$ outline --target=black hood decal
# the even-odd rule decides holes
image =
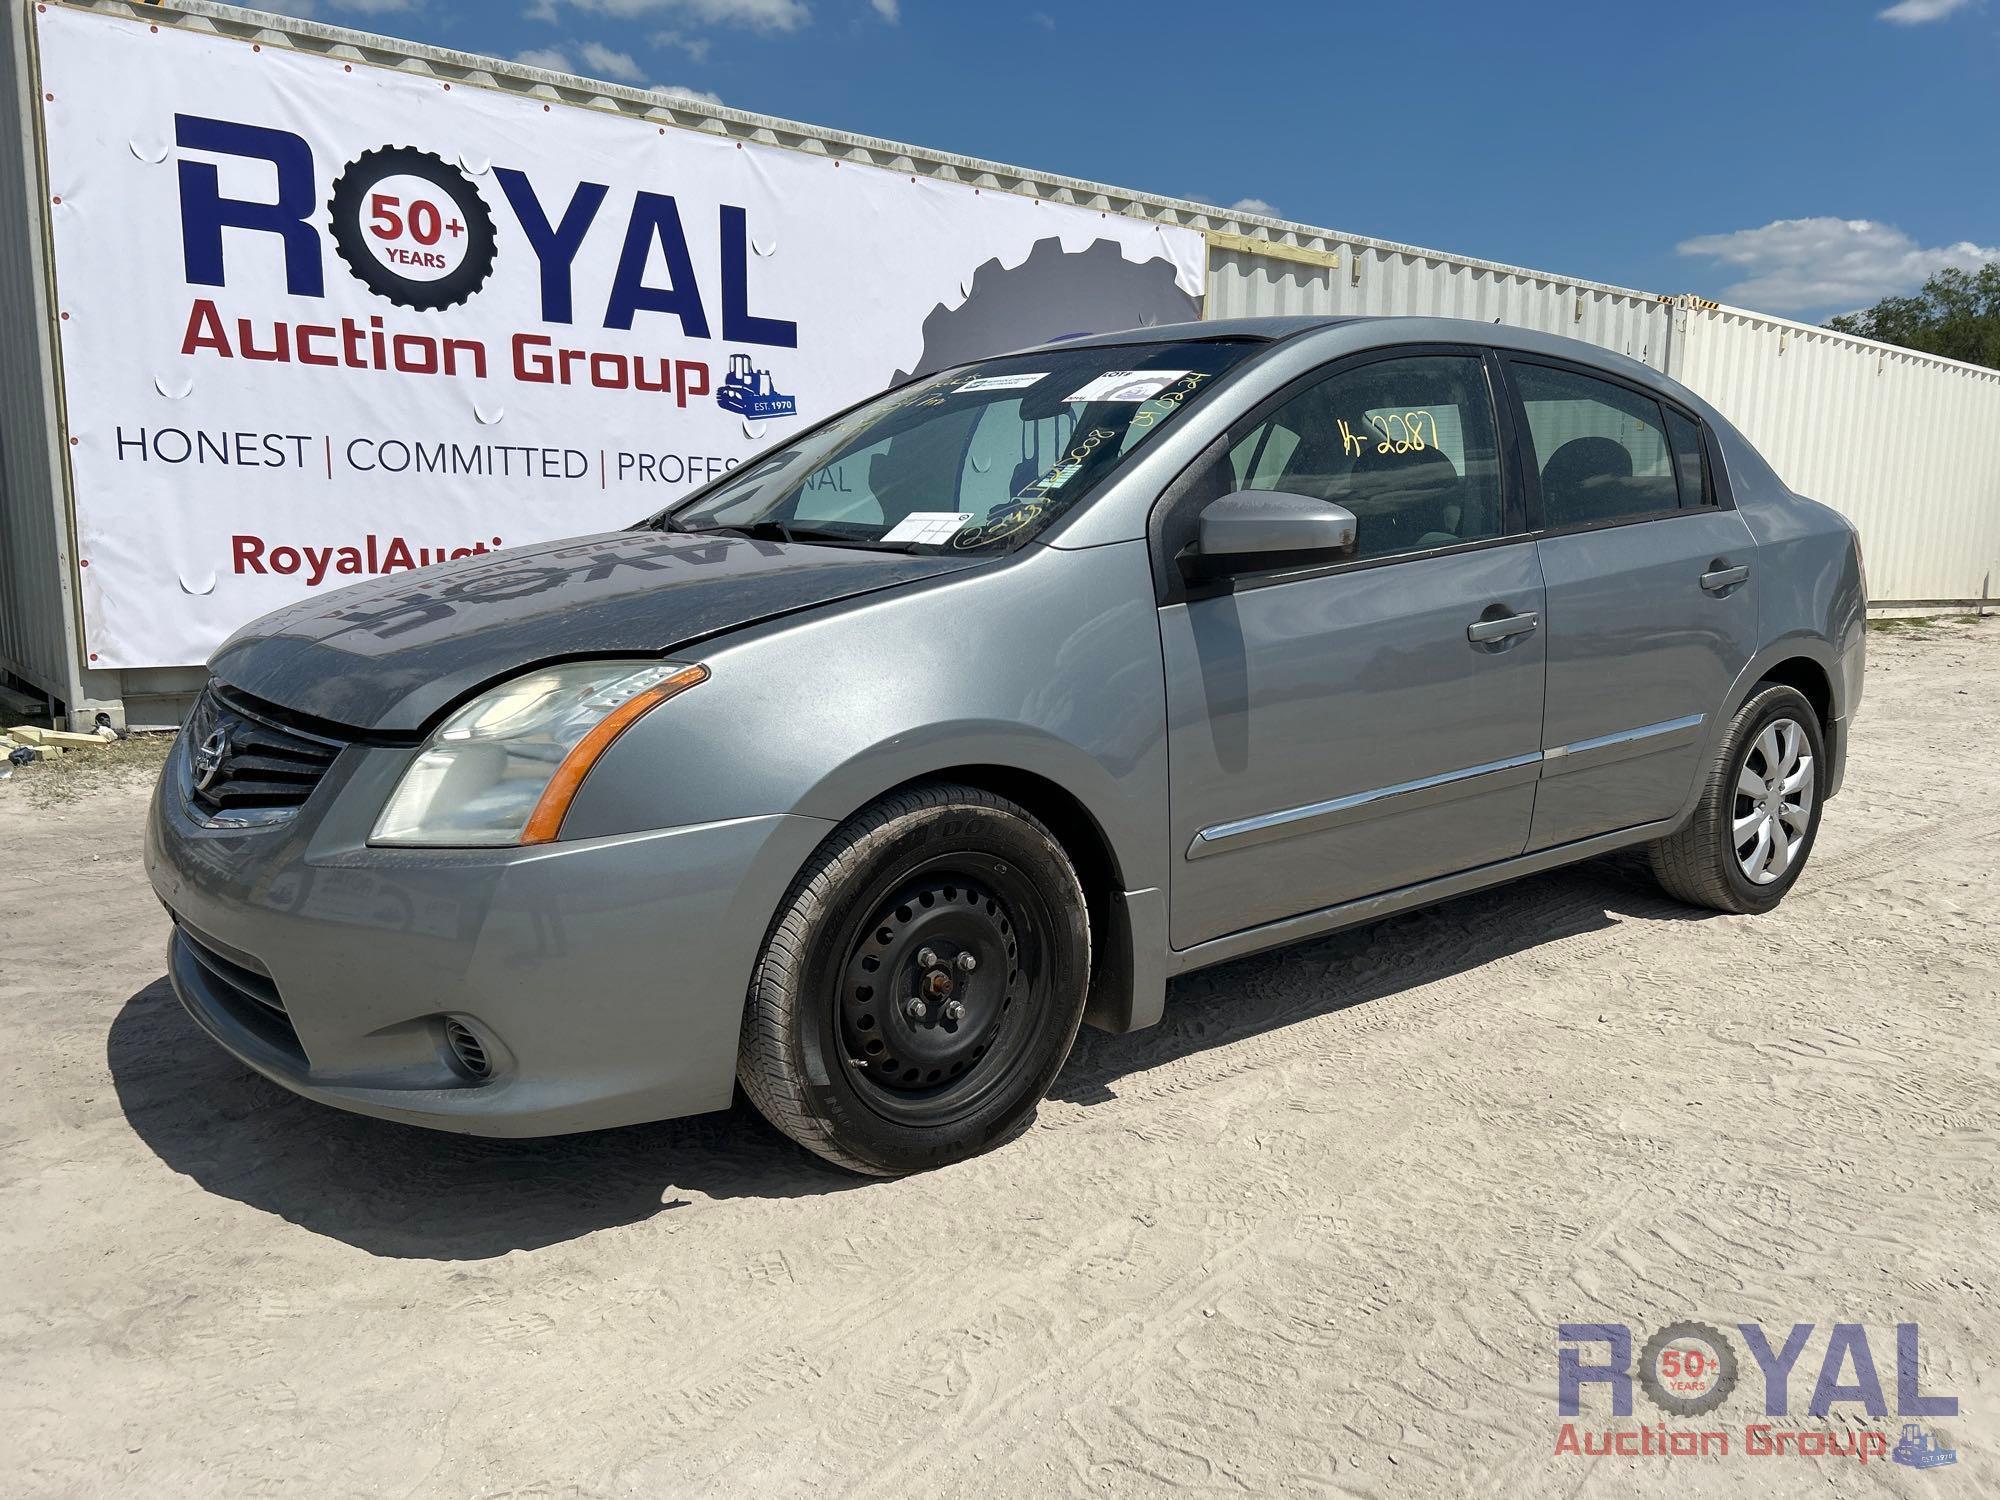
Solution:
[[[982,559],[961,555],[937,557],[649,530],[609,533],[463,559],[321,595],[259,619],[224,643],[209,663],[214,675],[256,697],[305,716],[365,732],[408,736],[465,693],[517,670],[556,659],[652,654],[778,615],[980,565]]]

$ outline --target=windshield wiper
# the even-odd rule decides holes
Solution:
[[[888,542],[847,531],[767,518],[759,521],[736,525],[701,527],[677,526],[676,530],[695,535],[717,534],[738,536],[758,540],[775,540],[792,544],[812,544],[904,553],[912,552],[917,544],[902,541]]]

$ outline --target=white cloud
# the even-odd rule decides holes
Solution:
[[[524,20],[543,22],[554,24],[560,19],[556,0],[535,0],[523,13]]]
[[[573,8],[619,18],[650,16],[672,17],[695,23],[713,25],[739,25],[756,31],[785,32],[795,31],[810,20],[810,9],[804,0],[568,0]]]
[[[897,24],[900,19],[900,0],[871,0],[872,9],[884,20],[890,24]]]
[[[705,61],[711,49],[711,44],[707,39],[690,36],[681,31],[669,29],[653,33],[649,40],[651,45],[658,49],[678,49],[685,52],[692,61],[698,64]]]
[[[631,54],[617,50],[596,41],[586,41],[581,44],[581,54],[585,68],[594,75],[615,81],[635,85],[643,82],[647,75]]]
[[[697,89],[683,85],[674,84],[670,85],[655,85],[651,91],[656,94],[671,98],[679,97],[717,106],[723,105],[723,100],[714,93]]]
[[[1714,259],[1744,275],[1722,291],[1723,299],[1746,306],[1779,313],[1850,309],[1871,305],[1884,296],[1914,291],[1934,272],[1949,266],[1971,270],[2000,258],[2000,247],[1983,247],[1968,241],[1926,248],[1902,230],[1880,222],[1819,217],[1775,221],[1759,228],[1689,238],[1676,247],[1681,255]]]
[[[574,56],[567,47],[557,46],[529,49],[516,55],[514,61],[530,66],[558,72],[603,78],[636,86],[645,82],[646,72],[631,55],[595,41],[583,41]]]
[[[1268,202],[1256,197],[1245,197],[1228,205],[1228,210],[1232,212],[1265,216],[1272,216],[1275,212],[1274,207]]]
[[[573,61],[566,51],[559,47],[527,49],[515,55],[515,61],[528,66],[564,73],[572,73],[576,71]]]
[[[1877,18],[1901,25],[1917,25],[1945,18],[1969,5],[1972,0],[1898,0],[1898,2],[1879,12]]]

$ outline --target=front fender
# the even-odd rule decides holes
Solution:
[[[974,570],[837,604],[738,633],[677,656],[707,664],[710,678],[641,719],[608,750],[581,787],[563,826],[564,839],[794,812],[838,822],[899,783],[965,766],[991,765],[1026,772],[1055,783],[1092,811],[1129,886],[1163,886],[1167,867],[1165,693],[1156,612],[1143,540],[1076,552],[1037,547]]]

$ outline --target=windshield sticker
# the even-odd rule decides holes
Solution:
[[[1139,403],[1152,399],[1164,389],[1187,376],[1190,372],[1184,369],[1174,370],[1119,370],[1107,372],[1093,379],[1065,399],[1069,402],[1110,402]]]
[[[963,394],[987,391],[1005,391],[1025,389],[1047,378],[1047,372],[1026,373],[977,377],[957,386],[955,394]]]
[[[951,545],[956,549],[968,550],[1001,540],[1027,528],[1044,514],[1045,508],[1040,502],[1015,500],[1007,506],[997,507],[982,525],[970,527],[957,536]]]
[[[879,539],[885,543],[905,542],[932,545],[944,545],[971,519],[972,513],[930,512],[911,512]]]
[[[1164,390],[1149,401],[1133,416],[1132,425],[1143,433],[1157,421],[1172,415],[1187,398],[1210,377],[1206,372],[1187,372],[1178,384],[1179,388]]]

